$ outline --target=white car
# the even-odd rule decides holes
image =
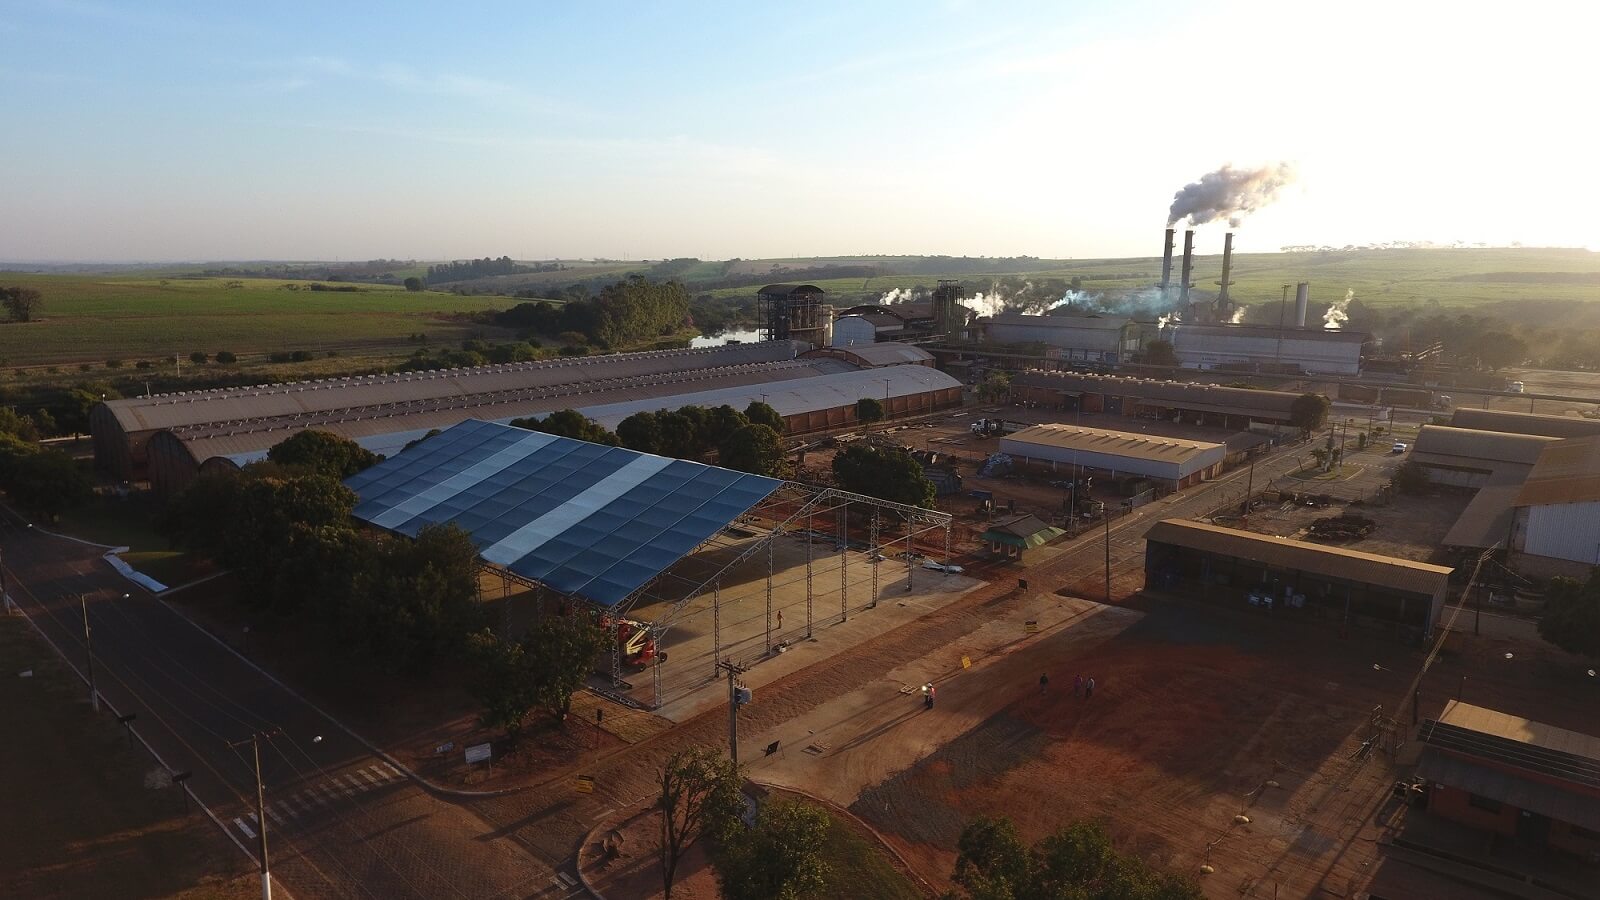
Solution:
[[[948,564],[941,564],[932,560],[928,560],[922,563],[922,568],[949,574],[963,574],[964,568],[958,565]]]
[[[1402,454],[1408,451],[1408,443],[1398,441],[1393,443],[1391,450],[1391,453]]]

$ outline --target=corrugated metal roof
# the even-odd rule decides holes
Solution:
[[[1557,440],[1546,445],[1524,482],[1516,501],[1518,507],[1600,501],[1600,436]]]
[[[1130,322],[1130,318],[1117,316],[1036,315],[1019,313],[1000,313],[979,320],[980,324],[984,323],[1098,331],[1111,330],[1119,330]]]
[[[1600,435],[1600,421],[1578,417],[1536,414],[1484,409],[1460,408],[1452,413],[1451,426],[1503,432],[1556,437],[1578,437]]]
[[[708,369],[765,364],[793,359],[806,345],[786,340],[715,347],[584,357],[388,375],[322,379],[312,381],[178,393],[108,401],[104,404],[128,433],[196,425],[364,408],[380,409],[402,403],[453,400],[465,406],[475,398],[502,393],[582,384],[605,379],[640,379]]]
[[[385,453],[428,430],[449,428],[470,417],[501,422],[573,408],[611,428],[632,413],[644,410],[675,409],[685,405],[717,406],[731,403],[742,410],[750,401],[763,399],[783,416],[853,404],[863,397],[882,398],[886,380],[891,398],[960,386],[955,380],[931,367],[897,366],[861,371],[835,359],[811,359],[742,370],[736,374],[671,384],[647,383],[594,388],[582,394],[562,394],[494,404],[470,404],[444,409],[413,412],[398,409],[375,412],[361,418],[316,423],[283,419],[263,420],[232,427],[211,427],[161,432],[152,444],[152,452],[172,439],[180,440],[197,463],[221,455],[242,463],[262,458],[268,449],[299,430],[311,427],[356,440],[371,451]]]
[[[1146,540],[1229,556],[1321,576],[1431,596],[1443,595],[1452,569],[1445,567],[1336,547],[1324,546],[1286,538],[1259,534],[1181,519],[1168,519],[1156,523],[1145,535]]]
[[[880,399],[912,396],[950,388],[961,388],[960,382],[934,368],[915,365],[902,365],[864,370],[856,370],[761,386],[745,386],[672,396],[669,402],[659,398],[581,407],[580,411],[602,425],[613,428],[628,416],[637,412],[674,409],[687,404],[711,407],[727,404],[742,408],[753,400],[763,400],[781,415],[788,416],[852,405],[864,398]]]
[[[1451,699],[1437,721],[1460,728],[1540,748],[1584,758],[1600,766],[1600,738]]]
[[[927,351],[913,345],[895,342],[878,342],[869,344],[863,343],[837,347],[820,348],[801,354],[801,358],[825,357],[840,352],[851,354],[860,359],[862,363],[871,366],[887,366],[903,364],[920,364],[931,361],[935,358]]]
[[[1478,490],[1443,539],[1442,545],[1483,549],[1505,544],[1509,537],[1517,497],[1521,489],[1520,479],[1508,484],[1488,484]]]
[[[1031,549],[1038,547],[1066,533],[1063,529],[1049,524],[1030,514],[1020,514],[998,519],[979,537],[983,540]]]
[[[1287,419],[1299,394],[1287,392],[1240,388],[1217,385],[1077,373],[1028,370],[1014,376],[1013,385],[1077,392],[1098,393],[1164,403],[1180,408],[1268,419]]]
[[[1456,460],[1456,464],[1477,461],[1487,470],[1494,470],[1494,463],[1510,463],[1523,466],[1531,466],[1537,462],[1543,449],[1555,439],[1545,436],[1502,432],[1450,426],[1422,425],[1412,449],[1414,461],[1447,463],[1449,458]],[[1415,454],[1424,454],[1429,459],[1418,459]]]
[[[1045,424],[1027,428],[1005,437],[1003,441],[1157,461],[1178,463],[1205,452],[1225,450],[1225,445],[1215,443],[1059,424]]]
[[[469,419],[405,453],[377,464],[345,482],[359,497],[355,518],[412,537],[429,524],[455,523],[469,534],[483,559],[563,593],[614,607],[782,485],[775,479]]]
[[[1277,339],[1281,333],[1284,340],[1305,340],[1332,343],[1363,343],[1371,338],[1366,333],[1335,329],[1286,327],[1282,329],[1268,325],[1247,325],[1188,323],[1179,322],[1171,329],[1174,333],[1190,338],[1228,336]]]

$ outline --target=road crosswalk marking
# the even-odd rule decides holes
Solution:
[[[302,814],[310,815],[320,808],[326,808],[343,799],[354,799],[359,794],[381,788],[405,777],[396,767],[386,761],[380,761],[366,767],[327,777],[267,806],[266,815],[280,827],[286,826],[289,819],[298,820]],[[235,825],[248,838],[255,838],[259,824],[256,814],[252,812],[233,820]],[[571,885],[570,879],[564,886]]]

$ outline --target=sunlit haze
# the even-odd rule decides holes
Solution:
[[[1600,247],[1593,52],[1600,11],[1593,3],[918,3],[473,5],[280,3],[234,5],[72,1],[0,4],[0,172],[0,260],[443,258],[507,254],[517,257],[712,258],[874,253],[1021,254],[1055,257],[1155,255],[1174,191],[1222,164],[1293,163],[1299,179],[1238,229],[1238,250],[1402,240]]]

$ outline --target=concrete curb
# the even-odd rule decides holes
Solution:
[[[119,554],[128,551],[129,547],[118,547],[104,554],[103,558],[126,579],[150,592],[159,594],[169,589],[166,585],[138,571],[120,558]]]
[[[591,844],[601,830],[609,827],[607,821],[602,820],[590,829],[584,836],[579,846],[575,861],[575,868],[580,884],[593,900],[606,900],[605,896],[597,890],[586,874],[583,864],[583,849]]]
[[[291,696],[331,722],[374,754],[395,767],[424,789],[440,795],[465,799],[481,799],[505,796],[522,791],[523,786],[489,791],[470,791],[445,787],[429,781],[338,719],[304,697],[268,671],[244,655],[161,596],[152,595],[161,605],[178,618],[206,636]]]

